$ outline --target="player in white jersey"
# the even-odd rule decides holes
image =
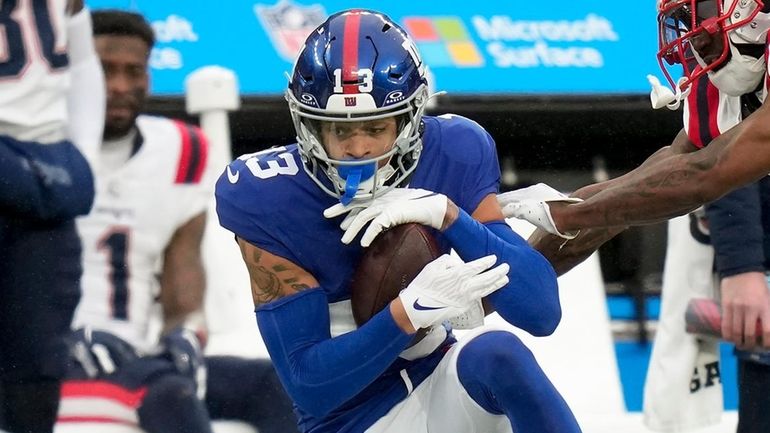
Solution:
[[[201,242],[214,182],[207,172],[208,144],[201,130],[184,122],[138,114],[143,107],[148,91],[147,63],[154,38],[151,28],[139,14],[117,11],[97,11],[93,13],[96,46],[107,78],[107,108],[103,139],[95,172],[96,198],[91,213],[76,222],[83,241],[84,270],[82,282],[83,295],[74,318],[73,363],[63,387],[56,432],[77,431],[109,424],[134,426],[148,432],[211,432],[209,417],[203,399],[207,385],[200,338],[206,334],[201,312],[205,283],[204,269],[201,259]],[[206,397],[214,415],[238,417],[220,398],[248,385],[247,392],[253,396],[233,395],[238,405],[260,396],[260,390],[280,387],[269,363],[220,358],[205,360],[214,378],[221,371],[245,372],[233,378],[241,383],[225,386],[211,382],[214,395]],[[290,419],[253,422],[263,408],[250,407],[253,413],[240,417],[258,424],[262,433],[291,431],[285,429],[269,430],[270,423],[294,424],[288,404],[279,411],[280,395],[272,395],[271,411]],[[163,327],[160,337],[150,328],[156,305],[163,309]]]
[[[82,282],[84,296],[76,311],[73,326],[77,328],[85,326],[107,330],[129,343],[142,353],[146,353],[157,345],[157,336],[149,335],[148,324],[158,294],[164,308],[165,328],[169,330],[184,321],[186,315],[199,309],[202,301],[204,276],[200,256],[200,242],[205,222],[205,212],[211,196],[211,182],[203,181],[208,147],[200,130],[184,123],[159,117],[141,116],[136,121],[136,127],[123,137],[104,141],[101,152],[100,167],[96,172],[96,197],[91,214],[78,219],[77,225],[83,241],[84,271]],[[159,268],[161,277],[159,282],[156,274]]]
[[[5,0],[0,3],[0,154],[0,331],[0,428],[15,432],[50,432],[55,417],[63,355],[61,339],[67,332],[79,297],[80,243],[75,230],[74,217],[88,212],[93,199],[93,179],[88,163],[75,145],[85,150],[94,148],[100,138],[101,124],[89,121],[103,115],[102,73],[93,48],[90,17],[81,0]],[[95,88],[83,93],[86,84]]]

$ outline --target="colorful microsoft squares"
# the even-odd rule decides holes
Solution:
[[[410,17],[403,20],[404,27],[414,40],[426,63],[431,67],[479,67],[484,65],[484,59],[469,35],[462,21],[455,17]]]
[[[459,66],[482,66],[484,62],[475,45],[471,42],[452,42],[447,44],[447,48],[455,64]]]
[[[404,24],[407,31],[416,41],[438,41],[439,37],[434,27],[432,20],[427,18],[404,18]]]
[[[467,41],[470,39],[462,22],[456,18],[437,18],[433,20],[436,28],[441,38],[447,41]]]

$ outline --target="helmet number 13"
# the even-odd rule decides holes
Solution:
[[[373,88],[373,72],[369,69],[365,68],[357,70],[355,73],[361,80],[361,84],[358,85],[359,92],[365,93],[371,92]],[[342,69],[338,68],[333,71],[335,81],[334,92],[337,93],[343,93],[343,77]]]

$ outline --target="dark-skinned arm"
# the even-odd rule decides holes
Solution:
[[[537,229],[527,240],[530,244],[550,261],[558,275],[562,275],[584,261],[602,245],[626,229],[626,225],[583,229],[576,238],[567,242],[563,238],[551,234],[541,229]],[[571,196],[587,199],[606,189],[625,182],[636,173],[674,155],[689,153],[698,150],[688,138],[685,130],[681,130],[677,135],[671,145],[661,148],[650,156],[636,169],[619,177],[603,182],[589,185],[579,189]]]
[[[205,329],[200,329],[205,325],[202,321],[202,312],[205,289],[205,271],[203,265],[201,253],[201,246],[206,220],[206,213],[202,212],[177,229],[165,250],[163,268],[160,278],[161,289],[159,299],[163,309],[164,317],[164,334],[180,326],[185,325],[194,327],[201,337],[205,335]],[[192,319],[197,323],[185,323]]]
[[[666,158],[580,203],[568,205],[557,204],[551,208],[554,220],[559,230],[566,231],[582,228],[646,224],[666,219],[683,214],[706,202],[712,201],[738,187],[759,179],[770,171],[770,107],[764,105],[738,125],[720,136],[704,149],[685,155],[676,155]]]

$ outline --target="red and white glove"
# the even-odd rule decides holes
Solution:
[[[349,244],[366,224],[371,221],[360,242],[363,247],[368,247],[377,235],[388,228],[401,224],[413,222],[440,229],[443,223],[448,203],[448,199],[445,195],[421,189],[399,188],[394,188],[371,201],[363,203],[352,203],[346,206],[338,203],[324,211],[324,217],[333,218],[348,212],[356,211],[355,215],[350,215],[344,219],[340,226],[345,232],[342,238],[342,243]]]
[[[427,264],[409,285],[399,294],[399,298],[414,329],[426,328],[463,314],[477,304],[478,300],[492,293],[508,283],[509,264],[505,263],[495,266],[496,256],[490,255],[467,263],[458,257],[445,254]]]

